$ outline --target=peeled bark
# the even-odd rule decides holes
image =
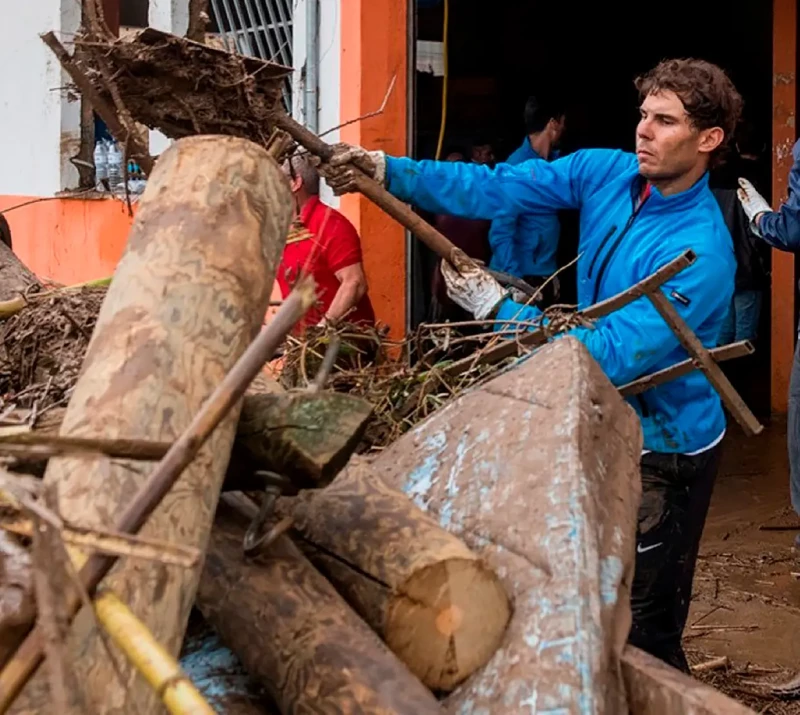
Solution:
[[[202,135],[178,141],[162,155],[144,193],[125,252],[106,297],[60,431],[63,436],[175,440],[260,330],[293,208],[288,184],[278,165],[262,148],[243,139]],[[229,458],[241,402],[222,421],[144,527],[141,535],[204,549]],[[103,583],[116,593],[171,654],[177,657],[199,578],[201,568],[184,569],[130,559],[120,561]],[[128,503],[150,473],[140,464],[89,458],[55,458],[48,465],[44,483],[56,484],[62,516],[84,526],[112,527],[121,507]],[[74,621],[68,646],[88,701],[96,713],[158,712],[158,698],[125,661],[121,684],[99,640],[93,619],[84,608]],[[39,676],[24,690],[13,712],[47,712]]]
[[[4,662],[22,640],[35,614],[35,607],[31,560],[28,550],[20,544],[15,536],[4,531],[0,531],[0,588],[3,592],[0,596],[0,663]]]
[[[500,648],[489,662],[446,699],[446,708],[450,713],[485,712],[494,715],[516,715],[529,710],[610,715],[628,712],[620,662],[630,627],[630,591],[635,555],[635,528],[641,488],[639,465],[642,437],[638,419],[581,343],[564,336],[477,388],[462,395],[381,453],[371,465],[386,483],[403,491],[450,532],[463,540],[499,574],[514,603],[514,613]]]
[[[290,504],[295,527],[312,547],[308,554],[394,652],[424,684],[434,691],[449,691],[488,661],[500,644],[510,616],[510,602],[497,576],[465,545],[434,522],[405,495],[384,485],[367,464],[357,463],[347,468],[326,490],[304,492],[294,500],[283,500],[281,509]]]
[[[285,715],[320,712],[329,715],[352,715],[365,712],[374,715],[426,715],[442,712],[436,700],[370,630],[285,535],[251,559],[242,553],[242,541],[248,524],[257,512],[255,505],[240,495],[225,495],[220,502],[198,593],[198,607],[224,641],[234,651],[250,674],[260,678]]]

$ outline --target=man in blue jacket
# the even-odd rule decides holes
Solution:
[[[492,218],[540,210],[579,209],[581,233],[577,271],[579,305],[583,308],[627,289],[691,248],[697,255],[697,261],[662,286],[662,290],[706,347],[713,348],[732,297],[736,267],[731,238],[708,182],[708,169],[724,151],[741,112],[741,97],[721,68],[700,60],[668,60],[635,81],[641,97],[641,118],[636,131],[636,154],[610,150],[583,150],[553,162],[528,162],[515,166],[488,167],[387,157],[382,153],[342,145],[323,172],[336,193],[355,190],[353,160],[362,164],[397,197],[430,211],[450,213],[472,218]],[[720,399],[701,371],[696,371],[630,399],[642,423],[645,450],[641,460],[643,493],[638,522],[636,567],[631,600],[633,618],[631,642],[676,667],[689,671],[680,640],[687,616],[696,556],[717,470],[725,420]],[[568,333],[582,342],[616,386],[684,360],[688,355],[647,298],[643,297],[597,321],[593,329],[577,328]],[[481,320],[493,316],[501,329],[503,320],[541,318],[538,308],[517,304],[483,268],[460,266],[461,272],[442,262],[450,297]]]
[[[489,237],[492,253],[490,268],[521,278],[534,287],[542,286],[557,270],[557,253],[560,231],[560,224],[557,214],[549,209],[522,214],[502,216],[492,222]],[[505,163],[515,165],[530,161],[548,161],[553,159],[565,127],[565,112],[557,102],[530,96],[526,103],[524,113],[526,135],[520,147],[509,156]],[[544,286],[541,304],[546,305],[556,302],[558,298],[558,278]]]
[[[738,192],[739,199],[755,234],[773,247],[788,252],[800,252],[800,140],[794,145],[793,152],[794,163],[789,175],[789,191],[787,200],[776,213],[747,179],[739,179],[740,188]],[[800,340],[798,340],[793,363],[790,380],[787,425],[787,436],[790,471],[790,491],[792,504],[796,512],[800,515]],[[795,542],[800,547],[800,534]]]

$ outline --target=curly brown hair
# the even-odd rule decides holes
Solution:
[[[635,85],[642,100],[651,94],[663,91],[672,91],[680,98],[693,126],[699,130],[720,127],[724,132],[724,137],[719,147],[710,155],[710,165],[715,166],[724,159],[742,113],[743,99],[724,70],[715,64],[702,60],[689,58],[665,60],[648,72],[636,78]]]

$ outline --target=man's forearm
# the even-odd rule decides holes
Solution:
[[[325,316],[327,320],[335,321],[343,318],[351,309],[355,307],[365,291],[364,287],[359,281],[347,281],[341,283]]]

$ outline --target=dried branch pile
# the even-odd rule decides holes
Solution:
[[[106,290],[98,287],[54,292],[43,297],[29,296],[29,304],[10,318],[0,323],[0,410],[12,404],[18,408],[34,408],[39,413],[48,408],[66,403],[78,378],[82,363]]]
[[[246,138],[264,146],[267,142],[276,110],[281,100],[281,80],[291,72],[291,68],[236,54],[162,33],[147,28],[132,39],[103,41],[93,35],[90,41],[76,40],[76,63],[87,75],[106,102],[115,106],[114,92],[118,94],[133,119],[174,139],[201,134],[220,134]],[[107,81],[105,77],[113,77],[113,83]]]

